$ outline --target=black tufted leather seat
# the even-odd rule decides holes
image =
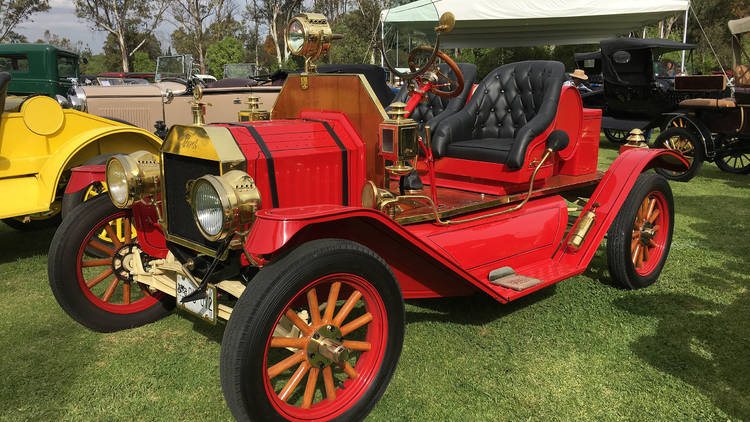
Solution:
[[[464,78],[464,89],[458,96],[451,98],[444,98],[431,94],[427,94],[427,102],[420,102],[409,117],[415,120],[419,125],[419,130],[422,134],[425,125],[429,125],[432,133],[436,130],[439,122],[462,108],[471,92],[477,73],[477,68],[474,64],[466,63],[456,63]],[[408,99],[408,91],[406,83],[396,95],[392,102],[406,102]],[[442,63],[437,66],[441,72],[455,82],[455,74],[446,63]]]
[[[463,109],[443,120],[432,136],[433,153],[438,157],[449,157],[505,164],[511,169],[520,169],[523,164],[527,148],[532,140],[544,132],[554,120],[565,75],[564,64],[553,61],[526,61],[499,66],[485,77]]]

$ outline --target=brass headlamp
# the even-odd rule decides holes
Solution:
[[[249,122],[256,121],[269,120],[269,111],[260,109],[260,101],[259,97],[251,95],[245,103],[249,107],[244,110],[240,110],[238,113],[238,122]]]
[[[146,197],[152,197],[157,195],[160,177],[160,170],[158,158],[153,154],[147,151],[138,151],[127,155],[119,154],[109,158],[106,167],[106,179],[109,195],[114,205],[120,208],[129,208],[133,203]]]
[[[386,170],[392,174],[400,176],[408,174],[413,170],[413,166],[407,162],[413,162],[417,159],[418,151],[418,142],[417,138],[418,126],[416,121],[406,117],[405,104],[401,102],[391,103],[389,114],[390,118],[383,121],[380,125],[380,153],[385,160],[389,160],[393,162],[391,166],[386,166]]]
[[[188,183],[189,201],[192,208],[194,219],[202,235],[210,241],[217,241],[223,239],[232,234],[243,226],[252,222],[258,209],[261,205],[260,193],[251,176],[240,170],[232,170],[221,176],[206,175]]]
[[[318,13],[301,13],[292,18],[288,24],[285,35],[286,43],[289,50],[292,54],[305,57],[305,72],[315,71],[315,67],[314,62],[320,57],[329,51],[332,40],[341,38],[341,35],[333,34],[327,20],[326,16]]]

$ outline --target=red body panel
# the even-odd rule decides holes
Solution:
[[[584,271],[639,174],[645,170],[658,165],[675,168],[687,164],[679,155],[670,151],[645,149],[625,153],[616,160],[596,190],[584,212],[597,203],[597,220],[581,248],[575,251],[560,247],[567,221],[567,210],[564,201],[558,196],[545,197],[530,201],[520,211],[469,223],[444,227],[430,222],[403,227],[383,214],[374,210],[330,205],[264,210],[260,212],[245,247],[252,254],[270,256],[286,248],[317,238],[329,237],[351,239],[371,248],[391,265],[407,298],[443,296],[468,293],[471,289],[454,284],[462,280],[503,302],[507,302]],[[519,274],[544,280],[540,284],[520,292],[491,284],[488,279],[489,271],[508,265]],[[496,212],[497,207],[477,214]],[[402,258],[407,256],[420,258],[414,260]]]
[[[106,179],[105,175],[106,165],[90,165],[88,166],[80,166],[71,169],[71,178],[66,186],[65,193],[66,194],[77,192],[96,182],[104,182]]]

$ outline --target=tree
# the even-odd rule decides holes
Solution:
[[[13,31],[16,26],[22,22],[30,20],[32,14],[45,11],[50,8],[49,4],[49,0],[0,0],[0,42],[7,42],[11,40],[16,40],[23,37]]]
[[[268,29],[269,35],[272,39],[278,66],[288,58],[288,51],[284,42],[284,32],[286,28],[286,24],[297,11],[302,7],[302,0],[259,0],[257,8],[257,16],[264,22]]]
[[[133,65],[133,71],[138,72],[153,72],[156,68],[156,62],[150,58],[147,52],[143,51],[139,51],[134,54]]]
[[[228,37],[212,45],[207,49],[206,56],[210,73],[219,79],[223,74],[223,69],[225,64],[240,62],[244,56],[244,51],[242,43],[234,37]]]
[[[193,52],[199,61],[201,73],[206,73],[205,54],[207,44],[212,41],[208,30],[212,16],[213,22],[219,24],[212,28],[215,35],[214,41],[218,41],[231,34],[222,25],[233,20],[231,16],[234,12],[234,4],[232,0],[174,0],[172,11],[174,23],[178,28],[172,35],[173,44],[176,39],[182,44],[183,49]],[[177,51],[182,53],[176,44]]]
[[[154,60],[161,55],[161,47],[159,42],[156,37],[152,34],[144,38],[143,34],[131,31],[127,31],[124,36],[126,48],[130,51],[135,51],[135,47],[140,45],[136,52],[127,56],[128,69],[132,70],[134,65],[135,54],[139,52],[145,52],[150,59]],[[103,48],[105,56],[105,63],[109,72],[120,68],[122,64],[122,57],[119,42],[114,35],[109,34],[106,39]],[[153,72],[155,66],[148,70]]]
[[[156,27],[162,20],[165,12],[170,4],[170,0],[75,0],[76,13],[78,17],[90,21],[94,30],[107,31],[117,43],[120,53],[121,64],[123,72],[129,72],[129,57],[139,50],[152,34]],[[133,47],[129,48],[125,38],[128,33],[137,33],[141,35],[141,40]]]

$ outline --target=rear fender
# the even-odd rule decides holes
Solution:
[[[652,168],[662,168],[674,171],[685,171],[690,165],[680,154],[670,150],[658,149],[637,148],[624,151],[611,165],[584,208],[574,227],[577,227],[586,212],[593,209],[596,215],[595,221],[579,250],[573,250],[567,246],[575,230],[571,229],[566,237],[562,246],[555,255],[554,259],[562,264],[577,268],[582,271],[587,267],[606,233],[623,204],[640,174]]]
[[[502,302],[507,302],[462,269],[450,259],[381,213],[370,209],[325,205],[260,211],[245,245],[245,249],[253,255],[271,259],[301,244],[315,239],[336,238],[352,240],[371,249],[387,262],[396,276],[405,298],[420,298],[468,295],[480,289]]]
[[[693,130],[699,137],[703,144],[704,149],[707,158],[712,159],[714,155],[715,147],[711,130],[701,121],[695,116],[688,113],[677,111],[679,112],[667,113],[664,114],[664,123],[663,127],[664,129],[672,127],[672,122],[678,118],[683,119],[687,122],[688,128]],[[664,146],[656,146],[660,148]]]

